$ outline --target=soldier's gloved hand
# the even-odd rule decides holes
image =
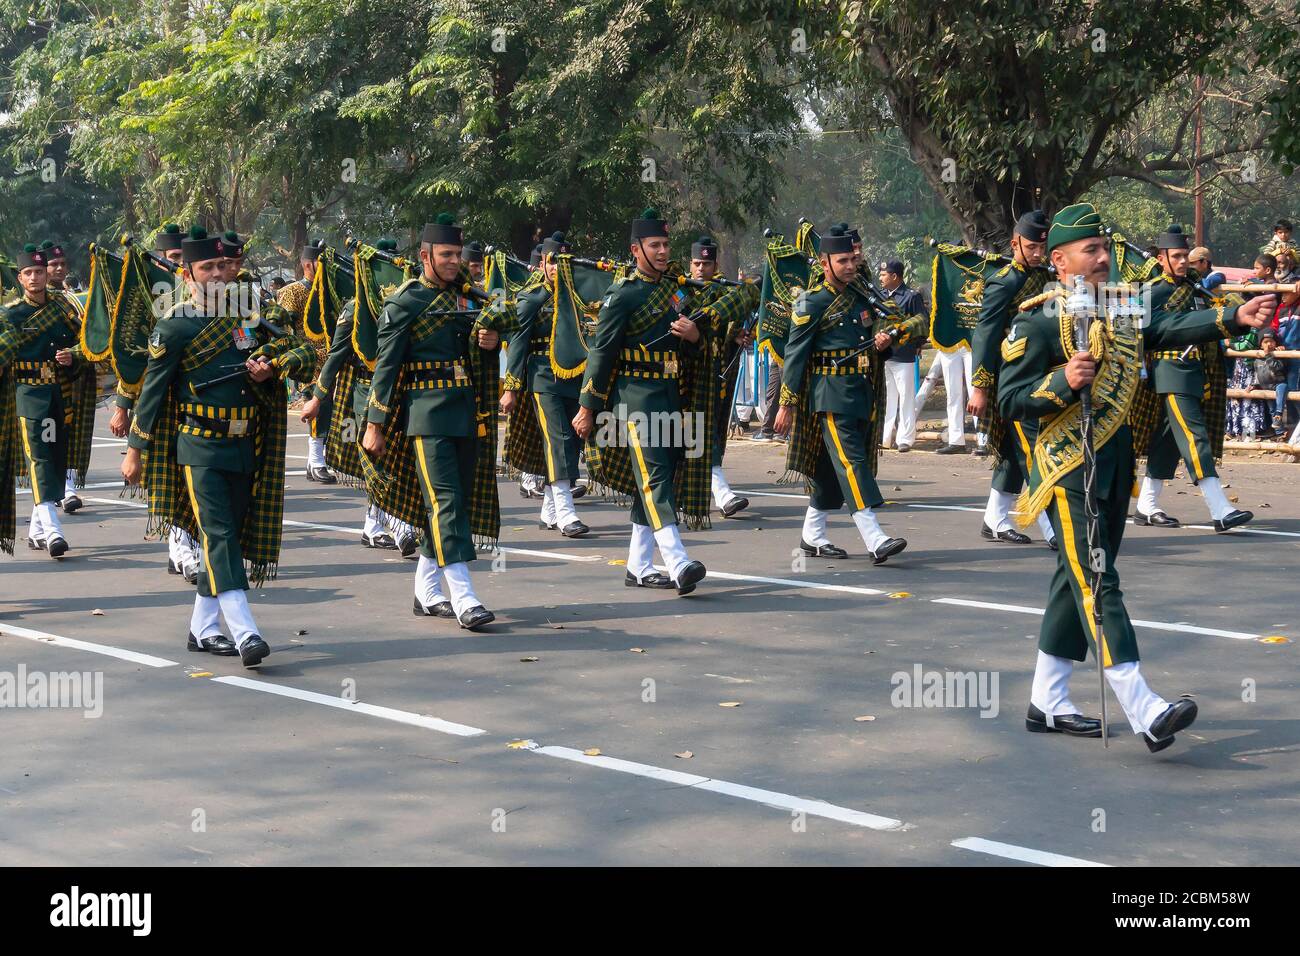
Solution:
[[[1259,328],[1271,320],[1276,302],[1276,295],[1268,294],[1253,298],[1238,308],[1235,319],[1241,324],[1253,328]]]
[[[109,427],[112,435],[119,438],[126,436],[128,430],[130,415],[126,409],[120,406],[115,406],[110,418]]]
[[[1066,365],[1064,370],[1067,383],[1073,390],[1078,391],[1091,385],[1095,377],[1096,371],[1096,362],[1089,352],[1081,351],[1075,353]]]
[[[318,397],[313,397],[304,403],[299,421],[306,422],[315,421],[319,413],[321,403]]]
[[[512,411],[516,404],[517,396],[515,391],[511,390],[504,390],[500,400],[500,409],[502,414],[509,415]]]

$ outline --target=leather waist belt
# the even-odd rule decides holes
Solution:
[[[408,363],[404,366],[408,375],[408,387],[413,390],[422,390],[452,388],[471,388],[473,383],[468,374],[468,358],[449,361],[427,361]]]
[[[813,374],[836,376],[870,374],[872,356],[869,351],[859,353],[850,358],[853,349],[841,349],[816,352],[811,356]],[[838,366],[834,365],[837,360],[843,360],[843,364]]]
[[[1183,351],[1175,350],[1164,350],[1151,353],[1153,359],[1160,360],[1179,360],[1196,361],[1201,358],[1200,346],[1192,346],[1187,351],[1185,356]]]
[[[534,338],[529,342],[529,354],[548,355],[551,341],[549,337],[541,339]]]
[[[53,384],[56,380],[56,364],[52,359],[43,361],[16,361],[12,363],[15,374],[15,380],[22,384]]]
[[[634,378],[657,379],[676,379],[679,374],[679,356],[674,352],[643,351],[638,349],[623,349],[620,353],[619,373]]]
[[[253,406],[230,408],[187,403],[180,406],[180,411],[183,416],[182,430],[189,434],[197,435],[201,437],[241,437],[250,433],[256,419],[257,407]]]

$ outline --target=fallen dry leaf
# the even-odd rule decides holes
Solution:
[[[92,612],[92,616],[105,616],[105,612],[101,609],[96,608]]]
[[[629,649],[632,653],[639,653],[643,654],[646,653],[644,649],[639,647],[634,647]]]
[[[594,748],[589,748],[583,751],[584,756],[598,756],[602,754],[601,749],[592,747]]]
[[[626,563],[626,559],[611,559],[606,563],[610,566],[625,566],[627,562]]]
[[[523,739],[517,739],[507,743],[507,747],[510,749],[526,749],[531,745],[531,741]]]
[[[520,662],[536,662],[540,659],[535,656],[529,656],[520,658]]]
[[[726,702],[720,702],[719,705],[720,707],[731,708],[739,707],[743,704],[738,701],[730,701]]]
[[[855,722],[870,722],[876,720],[875,716],[871,715],[865,715],[861,716],[854,717]]]
[[[907,598],[912,596],[910,592],[899,591],[889,593],[888,596],[893,599],[900,599]]]
[[[1262,637],[1259,642],[1269,644],[1282,644],[1291,642],[1289,638],[1279,635],[1272,635],[1270,636]]]
[[[562,624],[551,622],[550,623],[549,619],[547,623],[550,628],[555,629],[564,629],[564,625]]]
[[[693,757],[693,752],[688,750],[679,753],[675,753],[674,756],[678,758],[685,759],[689,759]]]
[[[191,678],[198,678],[211,677],[213,676],[212,672],[201,671],[188,674],[187,676]]]

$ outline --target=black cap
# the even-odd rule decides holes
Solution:
[[[838,228],[844,234],[850,237],[851,241],[856,244],[861,244],[860,236],[857,227],[850,227],[847,222],[842,222],[831,228]]]
[[[464,257],[467,262],[482,262],[484,258],[484,247],[482,242],[478,240],[471,240],[464,245]]]
[[[853,239],[844,229],[842,225],[836,225],[831,227],[827,234],[821,237],[819,253],[826,255],[853,253]]]
[[[716,262],[718,258],[718,247],[712,237],[706,235],[701,237],[691,245],[691,260],[712,261]]]
[[[27,243],[17,257],[17,266],[19,270],[32,267],[47,267],[47,256],[33,243]]]
[[[1020,236],[1032,242],[1046,242],[1050,227],[1050,223],[1042,209],[1036,209],[1025,213],[1018,218],[1012,234]]]
[[[181,249],[181,244],[184,236],[178,224],[168,222],[155,237],[155,251],[164,252]]]
[[[541,242],[534,247],[530,256],[530,268],[537,268],[540,264],[543,251],[543,247]]]
[[[398,243],[395,239],[389,238],[381,238],[375,243],[375,248],[381,251],[396,252],[398,249]]]
[[[303,246],[300,252],[300,260],[305,262],[318,260],[325,248],[325,242],[322,238]]]
[[[667,224],[665,220],[660,218],[658,211],[652,208],[648,208],[643,210],[638,218],[632,220],[630,226],[630,239],[634,241],[650,238],[668,236]]]
[[[459,245],[463,245],[463,229],[454,223],[454,217],[449,213],[444,212],[437,215],[434,222],[426,223],[421,234],[421,243]]]
[[[1158,238],[1156,244],[1160,250],[1190,249],[1188,239],[1180,224],[1172,224]]]
[[[898,260],[889,260],[880,262],[880,271],[887,272],[901,277],[904,272],[904,266],[902,262]]]
[[[545,257],[555,255],[571,253],[571,244],[567,241],[563,232],[557,231],[542,241],[541,246],[541,255]]]
[[[240,237],[235,230],[227,230],[217,239],[220,249],[220,255],[231,258],[241,257],[247,240]]]
[[[56,260],[61,260],[66,258],[63,248],[52,240],[44,240],[40,246],[40,250],[45,256],[47,264]]]
[[[184,263],[189,264],[223,257],[227,255],[221,237],[209,237],[206,229],[200,226],[193,226],[181,243],[182,256]]]

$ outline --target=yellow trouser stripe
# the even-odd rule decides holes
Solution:
[[[837,454],[846,474],[856,507],[854,510],[862,510],[867,507],[863,501],[853,468],[843,448],[835,422],[833,414],[828,412],[826,416],[833,442],[836,448]]]
[[[1021,447],[1028,463],[1032,458],[1030,445],[1024,432],[1021,423],[1017,422],[1012,422],[1013,426],[1019,440]]]
[[[540,396],[534,391],[533,395],[541,428],[543,444],[545,449],[548,474],[548,480],[554,483],[556,471],[554,464],[552,447],[548,433],[547,423]]]
[[[1062,548],[1067,557],[1069,565],[1078,583],[1083,599],[1083,607],[1088,626],[1093,638],[1095,648],[1098,644],[1096,627],[1093,617],[1093,610],[1095,598],[1084,575],[1075,546],[1076,540],[1066,492],[1058,485],[1054,490],[1061,524]],[[1100,644],[1103,666],[1108,667],[1113,665],[1108,646],[1103,635]]]
[[[650,479],[634,424],[630,419],[627,423],[631,446],[634,452],[634,456],[641,474],[641,489],[643,501],[653,529],[658,530],[662,527],[653,502]]]
[[[1178,424],[1181,428],[1186,438],[1191,459],[1191,465],[1198,481],[1204,477],[1195,438],[1193,434],[1187,425],[1177,404],[1177,396],[1170,393],[1167,397],[1170,408]]]
[[[24,452],[28,460],[33,500],[36,503],[41,503],[39,500],[39,490],[37,480],[37,471],[35,467],[35,461],[32,455],[27,430],[26,421],[20,418],[19,423],[19,431],[22,437]]]
[[[191,465],[184,466],[187,488],[196,524],[199,530],[204,558],[204,566],[208,574],[210,588],[215,596],[218,593],[209,551],[208,538],[203,528],[200,518],[200,509],[194,489]]]
[[[421,473],[424,481],[431,505],[430,516],[438,564],[440,567],[445,566],[440,529],[438,500],[429,475],[424,445],[424,438],[415,436],[414,441]]]

